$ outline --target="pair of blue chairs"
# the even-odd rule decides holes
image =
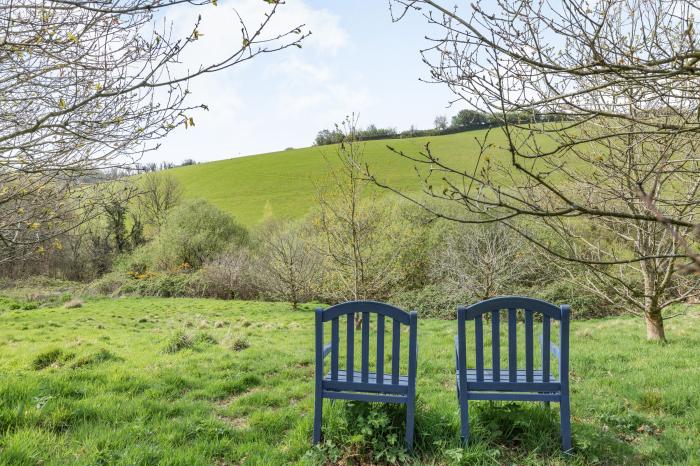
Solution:
[[[569,389],[568,377],[569,353],[569,306],[557,306],[541,300],[525,297],[509,296],[486,300],[468,307],[459,307],[457,313],[457,334],[455,338],[456,385],[461,417],[461,438],[466,443],[469,437],[469,402],[479,400],[526,401],[555,402],[560,403],[561,437],[562,447],[566,452],[571,448]],[[405,446],[410,451],[413,445],[417,364],[417,315],[415,311],[409,313],[388,304],[370,301],[354,301],[316,310],[316,363],[313,443],[319,443],[321,436],[323,399],[400,403],[407,405]],[[491,331],[491,367],[484,367],[484,315],[489,315]],[[507,367],[501,368],[501,311],[507,312]],[[408,327],[407,375],[400,372],[402,327]],[[518,368],[518,322],[524,322],[524,368]],[[474,332],[474,367],[468,367],[467,328],[473,323]],[[535,364],[534,337],[535,321],[541,327],[539,364]],[[386,341],[387,326],[391,327],[391,353],[390,366],[385,367]],[[341,355],[340,332],[341,320],[345,328],[345,368],[341,369]],[[360,370],[355,370],[355,331],[360,331]],[[551,338],[552,319],[559,322],[559,347],[553,344]],[[558,361],[558,375],[552,374],[550,354]],[[370,345],[375,338],[373,349],[374,371],[370,372]],[[330,320],[330,342],[325,343],[324,328]],[[374,336],[370,337],[372,321],[375,325]],[[330,353],[330,364],[325,362]]]

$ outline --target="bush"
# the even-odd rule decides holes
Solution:
[[[234,221],[232,217],[206,201],[202,200],[195,200],[186,202],[172,209],[167,218],[166,223],[160,234],[151,245],[150,255],[143,252],[144,256],[153,261],[156,270],[176,271],[185,268],[199,268],[207,261],[212,259],[218,254],[232,246],[242,246],[248,242],[248,234],[246,229]]]
[[[560,281],[554,281],[543,287],[534,288],[528,291],[534,296],[556,304],[567,304],[571,307],[572,317],[581,319],[596,318],[625,314],[624,309],[612,305],[601,297],[590,292],[568,281],[558,280]]]
[[[263,295],[273,299],[285,300],[291,303],[295,310],[301,302],[306,302],[314,297],[315,290],[319,285],[322,255],[311,245],[309,231],[298,223],[279,221],[268,221],[262,225],[257,232],[258,244],[256,267],[256,279]]]
[[[251,299],[256,297],[256,288],[254,284],[254,279],[251,273],[252,261],[249,250],[241,248],[233,248],[218,255],[206,263],[201,272],[201,279],[203,287],[203,293],[208,297],[223,299]]]
[[[448,292],[441,286],[437,284],[430,284],[420,289],[397,291],[390,298],[391,303],[406,310],[414,310],[418,312],[420,317],[425,318],[425,317],[445,319],[455,319],[457,306],[468,304],[474,302],[473,298],[465,293],[461,295],[455,295]]]
[[[175,272],[175,273],[166,272],[164,273],[151,273],[141,278],[133,278],[125,282],[119,291],[122,294],[146,296],[169,297],[199,297],[203,295],[204,284],[200,273]]]
[[[123,286],[129,281],[129,277],[123,272],[113,272],[106,274],[87,285],[83,291],[86,296],[111,296],[119,294]]]

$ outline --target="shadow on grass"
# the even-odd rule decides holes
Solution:
[[[550,410],[537,403],[472,402],[470,406],[471,435],[468,447],[462,447],[459,437],[459,416],[456,404],[453,412],[431,409],[418,399],[416,419],[416,439],[413,453],[409,456],[402,452],[405,424],[405,407],[401,405],[336,402],[324,412],[324,442],[316,451],[327,461],[351,464],[410,462],[420,463],[420,458],[441,458],[449,464],[557,463],[594,464],[635,464],[652,459],[640,456],[631,445],[629,438],[620,438],[619,431],[609,429],[604,424],[596,425],[573,421],[573,452],[566,454],[561,452],[558,407],[554,402]],[[654,452],[654,459],[673,458],[677,445],[662,443],[662,451]]]

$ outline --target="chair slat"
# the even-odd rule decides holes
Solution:
[[[384,377],[384,342],[385,324],[384,315],[378,314],[377,317],[377,342],[376,365],[376,377],[377,383],[383,383]]]
[[[354,313],[347,313],[347,323],[346,327],[347,331],[347,341],[346,370],[346,380],[352,383],[354,372]]]
[[[362,338],[361,361],[361,368],[362,374],[361,376],[362,382],[367,383],[369,376],[369,344],[370,316],[368,312],[362,312]]]
[[[334,318],[331,322],[331,376],[332,380],[338,380],[339,353],[339,318]]]
[[[533,379],[534,360],[533,356],[534,352],[533,329],[533,312],[525,309],[525,340],[526,362],[526,381],[532,383]]]
[[[400,322],[393,318],[392,346],[392,384],[399,384],[399,373],[400,351]]]
[[[491,311],[492,340],[492,353],[493,381],[500,381],[500,310]]]
[[[542,363],[543,381],[547,383],[550,379],[550,327],[551,325],[549,316],[543,315],[542,348]]]
[[[509,349],[508,357],[509,381],[513,382],[517,381],[517,335],[516,322],[517,314],[516,309],[508,309],[508,351]]]
[[[483,321],[481,316],[479,316],[474,319],[475,325],[475,340],[476,360],[477,380],[481,383],[484,379],[484,353],[483,330]]]

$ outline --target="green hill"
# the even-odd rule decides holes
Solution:
[[[262,154],[176,168],[169,171],[181,181],[186,198],[204,198],[233,215],[244,224],[253,225],[267,215],[297,217],[305,214],[314,205],[316,186],[327,175],[328,165],[323,155],[333,162],[336,150],[336,146],[319,146]],[[434,153],[452,165],[467,168],[476,162],[478,147],[475,138],[485,133],[480,130],[443,136],[369,141],[363,142],[365,158],[374,173],[394,186],[411,191],[419,189],[420,185],[412,163],[387,150],[387,144],[411,154],[417,153],[429,142]]]

